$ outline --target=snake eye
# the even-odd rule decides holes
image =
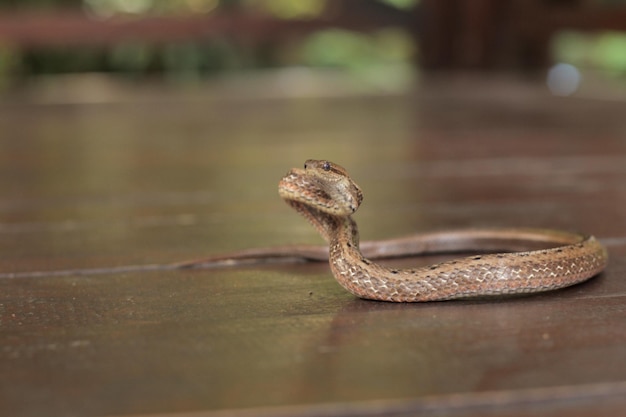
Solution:
[[[325,161],[322,166],[322,169],[325,171],[329,171],[331,168],[331,166],[329,162],[327,161]]]

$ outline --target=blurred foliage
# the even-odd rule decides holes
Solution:
[[[564,31],[557,34],[553,39],[551,47],[554,60],[558,62],[562,62],[571,64],[577,67],[598,69],[603,71],[610,75],[622,76],[626,75],[626,33],[610,31],[590,33],[588,32]]]
[[[92,72],[111,73],[127,77],[159,76],[177,80],[195,80],[220,72],[289,66],[331,67],[369,76],[389,77],[380,69],[386,65],[402,71],[411,67],[414,57],[413,43],[410,35],[400,29],[387,29],[368,34],[335,29],[330,29],[278,41],[246,42],[228,37],[214,37],[192,41],[155,44],[150,42],[134,41],[111,46],[90,47],[86,46],[31,48],[23,50],[0,42],[0,87],[14,81],[40,75]],[[310,19],[322,15],[334,0],[2,0],[0,9],[22,10],[27,9],[47,10],[52,8],[82,10],[88,15],[98,19],[108,19],[116,16],[187,15],[212,13],[236,9],[243,13],[262,14],[283,19]],[[363,0],[363,6],[376,5],[401,11],[417,6],[418,0]]]
[[[369,35],[338,29],[328,29],[311,35],[304,40],[301,51],[304,64],[312,66],[337,67],[343,67],[355,70],[375,66],[383,66],[387,64],[402,64],[410,61],[413,51],[412,39],[402,30],[396,29],[383,29]]]
[[[220,0],[82,0],[85,10],[96,16],[104,18],[122,14],[141,15],[173,15],[201,13],[208,13],[220,6],[224,7],[230,4],[237,3],[237,1]]]
[[[298,1],[286,0],[272,0],[268,1],[260,0],[248,0],[244,3],[249,7],[253,7],[258,10],[261,10],[278,18],[289,19],[302,19],[315,17],[320,15],[326,8],[326,0],[302,0]]]

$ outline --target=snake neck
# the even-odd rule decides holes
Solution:
[[[286,202],[307,220],[320,234],[326,242],[330,243],[332,239],[336,234],[337,230],[341,229],[341,225],[343,222],[342,217],[329,214],[308,205],[292,200],[286,200]]]
[[[362,257],[359,248],[359,237],[358,226],[351,216],[337,216],[326,213],[308,205],[291,200],[286,202],[311,223],[329,245],[331,250],[334,247],[341,248],[343,252],[356,252],[359,258]]]
[[[329,241],[329,254],[331,261],[331,266],[336,263],[336,259],[349,260],[365,260],[360,251],[359,244],[359,234],[357,225],[350,215],[344,217],[337,217],[332,229]],[[347,264],[348,262],[343,262]]]

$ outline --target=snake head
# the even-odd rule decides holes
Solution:
[[[355,183],[344,168],[337,164],[326,160],[307,160],[304,165],[304,170],[298,169],[292,169],[281,181],[279,185],[279,193],[284,199],[300,202],[326,213],[337,216],[347,216],[355,212],[361,204],[363,197],[360,187]]]

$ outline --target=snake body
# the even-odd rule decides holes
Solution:
[[[456,299],[494,295],[528,293],[557,289],[582,282],[601,272],[608,263],[607,251],[593,236],[545,229],[476,229],[433,232],[386,240],[359,242],[358,228],[352,216],[362,202],[363,195],[359,187],[342,167],[329,161],[307,160],[303,169],[292,169],[279,181],[279,193],[284,200],[311,223],[327,242],[328,246],[295,245],[255,248],[214,255],[201,259],[168,264],[129,265],[114,267],[74,269],[53,271],[33,271],[0,273],[0,279],[34,278],[55,276],[88,275],[212,267],[235,266],[278,261],[329,261],[332,272],[338,282],[350,292],[361,298],[395,302],[412,302]],[[393,269],[374,263],[371,259],[447,253],[453,252],[485,252],[489,253],[413,269]]]
[[[582,282],[600,273],[606,266],[608,259],[606,250],[593,236],[558,231],[522,229],[474,230],[431,234],[421,239],[398,239],[382,244],[367,243],[362,250],[371,256],[396,256],[400,254],[450,252],[466,250],[515,250],[528,243],[543,249],[509,253],[495,253],[473,256],[413,269],[393,269],[375,263],[361,252],[357,225],[352,216],[362,202],[363,193],[344,168],[329,161],[319,160],[307,160],[303,169],[292,169],[279,181],[279,195],[292,207],[307,219],[328,243],[328,258],[332,272],[339,284],[356,296],[366,299],[396,302],[413,302],[445,300],[495,295],[530,293],[556,289]],[[324,256],[318,252],[309,250],[312,258]]]

